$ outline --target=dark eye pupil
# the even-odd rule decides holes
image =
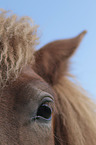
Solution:
[[[37,115],[39,117],[44,117],[42,118],[49,119],[51,116],[52,110],[51,109],[48,105],[44,104],[42,105],[38,108]]]

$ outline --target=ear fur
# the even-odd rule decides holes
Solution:
[[[62,75],[64,75],[64,72],[66,72],[68,67],[68,59],[73,55],[80,43],[82,39],[86,33],[86,31],[84,31],[81,33],[76,37],[71,39],[59,40],[49,43],[40,49],[41,50],[36,51],[35,55],[35,59],[34,70],[50,84],[52,85],[56,84]]]

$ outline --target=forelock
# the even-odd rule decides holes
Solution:
[[[7,11],[1,10],[0,17],[0,87],[5,85],[9,80],[15,80],[18,75],[21,71],[24,66],[28,64],[32,64],[34,61],[34,49],[36,45],[37,43],[38,45],[37,29],[37,25],[34,25],[34,24],[31,18],[27,17],[23,17],[19,18],[14,14],[9,14],[9,11]]]

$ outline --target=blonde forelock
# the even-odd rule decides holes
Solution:
[[[1,10],[0,17],[0,86],[4,86],[9,79],[12,80],[16,78],[24,66],[31,63],[31,65],[34,61],[34,49],[36,45],[37,43],[38,45],[37,29],[37,25],[34,25],[34,24],[31,18],[27,17],[23,17],[19,18],[14,14],[9,14],[9,11],[7,11]]]

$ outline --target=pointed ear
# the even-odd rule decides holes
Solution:
[[[64,75],[64,72],[66,72],[68,67],[68,59],[73,55],[80,43],[83,37],[86,33],[86,31],[84,31],[81,33],[76,37],[71,39],[59,40],[49,43],[40,49],[41,50],[36,51],[35,55],[35,59],[34,70],[43,78],[49,83],[52,85],[56,84],[62,75]]]

